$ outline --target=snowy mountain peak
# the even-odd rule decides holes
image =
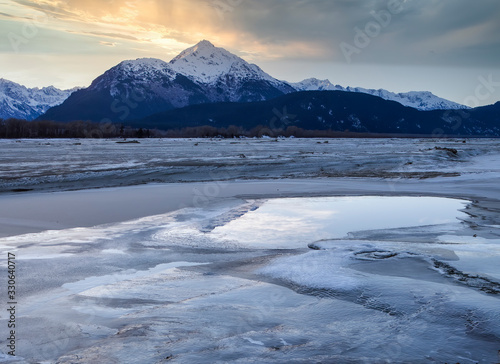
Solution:
[[[230,59],[236,57],[232,54],[223,48],[219,48],[215,47],[212,43],[206,40],[203,40],[193,46],[188,48],[183,51],[177,56],[170,61],[170,65],[174,65],[180,61],[185,62],[189,62],[195,60],[199,58],[206,57],[216,58],[215,60],[222,58],[228,58]]]
[[[335,90],[350,92],[355,92],[368,94],[388,100],[397,102],[405,106],[412,107],[421,110],[454,109],[467,109],[468,107],[439,97],[428,91],[414,91],[403,93],[395,93],[382,89],[375,90],[356,87],[343,87],[338,85],[334,85],[328,80],[319,80],[315,78],[310,78],[297,83],[291,83],[290,85],[298,91],[312,91]]]
[[[210,41],[206,40],[203,40],[194,46],[197,47],[198,49],[201,48],[216,48]]]
[[[241,58],[231,53],[223,48],[215,47],[210,41],[204,40],[194,46],[187,49],[182,52],[169,63],[173,70],[190,78],[200,83],[209,84],[215,83],[223,76],[230,75],[236,79],[241,79],[250,78],[269,81],[273,83],[277,81],[269,75],[263,71],[256,65],[250,64]]]

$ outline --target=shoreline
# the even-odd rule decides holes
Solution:
[[[454,178],[441,178],[423,181],[343,178],[342,179],[318,178],[317,179],[224,181],[158,184],[53,192],[34,191],[21,194],[4,194],[0,196],[0,238],[50,230],[59,230],[80,227],[88,227],[137,219],[144,217],[168,213],[186,207],[209,206],[218,202],[230,200],[333,196],[422,196],[465,199],[476,202],[491,202],[498,203],[498,187],[495,181],[481,181],[481,188],[474,186],[473,181],[460,181]]]

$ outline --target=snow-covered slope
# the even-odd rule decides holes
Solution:
[[[169,66],[169,64],[159,59],[149,58],[143,58],[139,59],[123,61],[111,69],[94,81],[90,87],[95,89],[104,88],[108,88],[112,97],[120,93],[120,86],[128,82],[132,86],[139,86],[151,88],[150,86],[166,81],[172,81],[176,78],[176,74]]]
[[[384,99],[398,102],[405,106],[412,107],[421,110],[452,109],[467,109],[468,107],[439,97],[427,91],[415,91],[404,93],[394,93],[383,89],[373,90],[375,89],[370,89],[347,87],[345,88],[339,85],[334,85],[328,80],[319,80],[314,78],[310,78],[297,83],[291,83],[290,85],[299,91],[334,90],[364,93],[380,97]]]
[[[222,48],[216,47],[206,39],[182,52],[170,62],[171,69],[204,86],[212,89],[209,97],[214,101],[255,101],[264,100],[285,93],[296,91],[286,83],[278,80],[266,73],[256,65],[250,63]]]
[[[60,104],[69,97],[69,95],[78,89],[62,90],[56,88],[52,86],[41,88],[28,88],[11,81],[0,78],[0,118],[16,118],[32,120],[44,113],[50,108]]]

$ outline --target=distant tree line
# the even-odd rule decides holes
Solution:
[[[67,123],[50,121],[29,121],[21,119],[9,118],[11,119],[0,119],[0,138],[132,138],[155,137],[155,131],[142,128],[138,129],[110,123],[98,123],[86,121],[76,121]]]
[[[249,130],[234,125],[220,128],[209,126],[189,127],[178,129],[164,130],[139,128],[109,123],[98,123],[87,121],[62,122],[46,121],[29,121],[21,119],[9,118],[11,119],[0,119],[0,138],[129,138],[212,138],[217,137],[224,138],[247,137],[251,138],[265,136],[274,138],[281,137],[316,138],[353,138],[395,136],[391,135],[374,134],[345,131],[323,130],[308,130],[292,126],[285,128],[274,129],[267,126],[257,126]]]
[[[293,126],[289,126],[285,129],[281,128],[276,129],[261,125],[255,127],[249,130],[234,125],[226,128],[218,128],[211,126],[189,127],[164,131],[159,130],[155,130],[156,135],[160,137],[171,138],[212,138],[216,137],[225,138],[246,137],[250,138],[259,137],[269,137],[273,138],[284,137],[311,138],[365,138],[392,137],[396,135],[353,132],[346,130],[342,131],[326,130],[309,130]],[[400,136],[405,138],[405,135]]]

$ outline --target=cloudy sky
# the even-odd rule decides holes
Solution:
[[[293,82],[310,77],[327,78],[335,84],[387,89],[393,91],[428,90],[444,98],[474,106],[494,103],[500,99],[500,0],[191,0],[0,0],[0,78],[5,78],[31,87],[53,85],[60,88],[89,85],[92,80],[122,60],[153,56],[168,61],[184,49],[206,39],[258,65],[274,77]]]

